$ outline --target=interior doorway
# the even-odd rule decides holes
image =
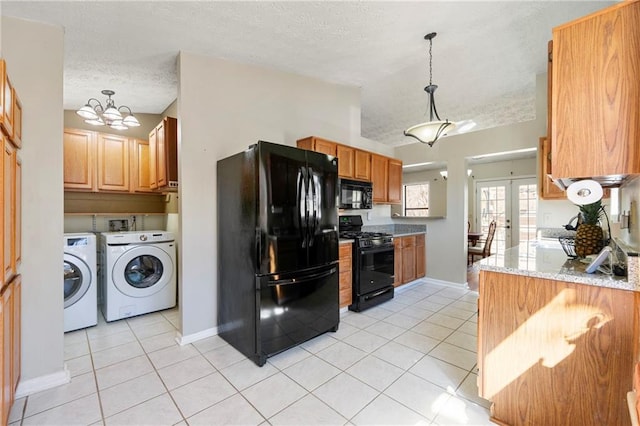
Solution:
[[[502,253],[506,249],[527,241],[536,240],[536,219],[538,198],[537,189],[537,182],[534,177],[520,178],[497,180],[477,181],[475,185],[475,192],[476,206],[474,219],[475,223],[474,229],[486,235],[490,224],[492,220],[496,220],[497,226],[491,253]]]

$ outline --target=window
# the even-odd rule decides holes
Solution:
[[[429,202],[429,183],[422,183],[418,184],[408,184],[404,185],[404,216],[428,216]]]

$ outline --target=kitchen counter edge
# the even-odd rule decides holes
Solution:
[[[589,274],[583,271],[588,265],[577,260],[568,259],[564,252],[560,249],[555,248],[535,247],[523,244],[506,250],[502,256],[493,255],[475,263],[480,270],[532,277],[581,284],[632,291],[640,291],[640,286],[629,281],[624,277],[611,276],[601,273]]]

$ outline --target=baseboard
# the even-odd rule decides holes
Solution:
[[[211,337],[218,334],[218,327],[214,327],[209,329],[208,329],[192,334],[185,336],[178,332],[176,337],[176,341],[179,345],[183,346],[206,338]]]
[[[17,399],[36,393],[69,383],[71,380],[71,375],[65,363],[64,370],[54,373],[26,380],[20,380],[16,390],[15,399]]]
[[[426,281],[429,283],[435,284],[442,285],[455,288],[468,290],[468,284],[467,282],[463,283],[458,283],[426,277],[422,279]]]

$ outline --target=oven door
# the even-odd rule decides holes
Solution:
[[[380,246],[373,248],[359,248],[357,253],[358,259],[356,283],[356,296],[364,295],[393,285],[394,279],[394,249],[393,244],[390,245]]]

